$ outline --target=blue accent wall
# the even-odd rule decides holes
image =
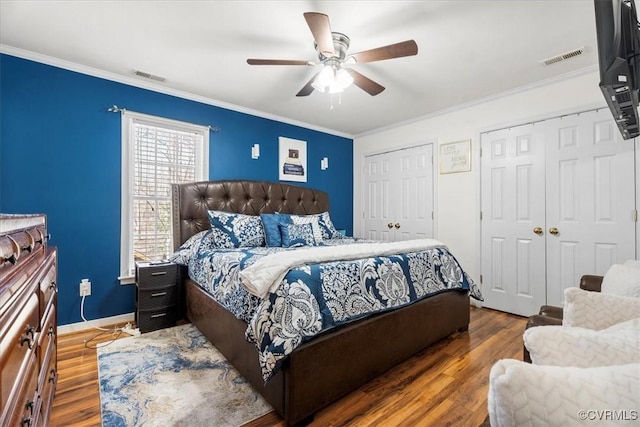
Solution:
[[[0,58],[0,213],[46,213],[52,238],[49,244],[59,247],[59,325],[81,322],[80,312],[79,283],[83,277],[92,281],[92,295],[85,300],[85,314],[88,320],[134,312],[134,285],[119,285],[121,178],[121,115],[108,112],[107,108],[114,104],[132,111],[200,124],[216,126],[222,130],[210,134],[210,179],[244,179],[278,181],[278,137],[283,136],[307,141],[308,182],[304,185],[329,192],[332,218],[336,226],[352,234],[353,208],[353,140],[342,137],[102,79],[3,54]],[[261,157],[256,160],[251,159],[251,146],[259,142]],[[325,156],[329,158],[329,169],[321,172],[320,161]]]

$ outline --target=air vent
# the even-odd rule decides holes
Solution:
[[[544,60],[540,61],[546,65],[550,65],[556,63],[569,59],[576,57],[585,53],[585,47],[581,47],[576,49],[548,58]]]
[[[165,82],[166,78],[148,73],[142,71],[136,70],[134,70],[134,74],[141,77],[161,82]]]

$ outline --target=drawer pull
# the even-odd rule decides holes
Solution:
[[[28,343],[28,348],[31,349],[33,348],[33,343],[32,339],[27,336],[26,334],[22,334],[21,337],[20,345],[21,347],[24,346],[25,343]]]
[[[56,288],[56,283],[55,281],[51,281],[50,286],[49,284],[49,289],[51,290],[55,290]]]
[[[158,292],[157,293],[153,293],[152,292],[151,297],[158,297],[167,295],[167,292]]]
[[[166,313],[158,313],[160,314],[155,314],[150,316],[150,318],[157,318],[166,316]]]
[[[23,417],[21,421],[21,426],[29,427],[32,426],[32,421],[33,423],[32,417],[26,418]]]
[[[32,340],[33,338],[34,340],[34,336],[35,328],[27,324],[25,331],[26,331],[26,335],[30,335]]]
[[[56,378],[57,376],[55,368],[50,370],[50,375],[48,379],[49,382],[54,383],[56,382]]]
[[[26,404],[25,405],[25,409],[29,409],[30,413],[30,416],[34,416],[33,415],[34,402],[32,400],[28,400]]]
[[[52,326],[50,326],[48,330],[48,335],[50,336],[54,336],[54,327]]]
[[[166,275],[168,273],[165,271],[161,271],[159,272],[152,272],[151,275],[154,276]]]

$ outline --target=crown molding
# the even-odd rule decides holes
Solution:
[[[217,100],[188,92],[167,87],[163,85],[91,67],[30,51],[6,45],[0,43],[0,53],[28,60],[83,74],[132,86],[205,104],[280,122],[350,139],[353,139],[353,135],[276,115]]]
[[[503,98],[527,91],[584,75],[598,71],[598,66],[597,64],[563,74],[547,79],[494,94],[461,104],[446,108],[414,118],[354,135],[353,139],[362,137],[402,127],[411,124],[458,111],[474,106]]]

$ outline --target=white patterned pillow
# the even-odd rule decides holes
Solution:
[[[640,317],[597,331],[580,327],[544,326],[529,328],[524,332],[524,343],[530,353],[533,363],[539,365],[586,367],[593,367],[632,363],[640,363]]]
[[[319,214],[303,215],[290,215],[291,221],[295,224],[311,223],[314,229],[314,236],[317,242],[330,239],[339,239],[343,237],[343,235],[337,231],[331,220],[329,212],[324,212]]]
[[[633,364],[588,368],[563,367],[535,365],[515,360],[500,360],[491,368],[489,381],[488,407],[491,427],[536,426],[549,426],[553,427],[601,425],[614,426],[625,426],[636,425],[632,422],[615,418],[588,418],[598,416],[595,410],[627,410],[627,418],[640,407],[640,364]]]
[[[231,248],[252,247],[265,246],[265,235],[262,222],[259,216],[239,214],[220,211],[208,210],[208,216],[210,221],[212,233],[214,234],[217,247],[222,248]]]
[[[638,317],[640,312],[640,298],[629,297],[586,291],[576,287],[566,288],[564,293],[565,297],[563,312],[563,326],[568,326],[581,327],[596,330],[604,329],[613,325],[633,319]]]
[[[640,298],[640,269],[638,266],[637,261],[633,260],[632,262],[628,261],[623,265],[621,264],[614,264],[609,268],[603,278],[602,282],[601,291],[602,293],[619,295]]]
[[[189,260],[196,254],[201,243],[211,232],[210,230],[204,230],[192,236],[179,247],[173,254],[168,257],[168,260],[177,264],[184,265],[188,265]]]
[[[282,246],[285,247],[292,247],[313,246],[317,245],[317,243],[313,232],[313,228],[311,224],[287,224],[279,226],[281,232]]]

